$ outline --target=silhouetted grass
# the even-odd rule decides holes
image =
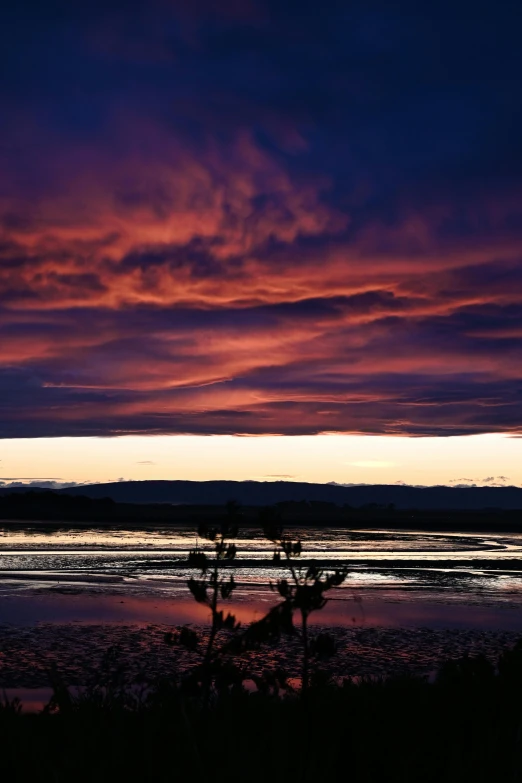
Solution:
[[[179,686],[163,680],[142,700],[85,695],[77,700],[61,701],[59,712],[25,716],[9,706],[0,710],[0,735],[3,779],[15,781],[163,781],[211,779],[217,781],[350,781],[354,783],[382,783],[395,780],[406,783],[522,781],[522,645],[501,658],[497,671],[484,659],[465,659],[442,666],[435,684],[416,678],[375,681],[310,684],[305,702],[296,695],[275,695],[272,690],[249,692],[240,687],[229,687],[216,695],[209,706]]]

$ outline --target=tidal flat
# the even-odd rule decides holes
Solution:
[[[187,624],[204,634],[208,624],[208,609],[194,602],[185,584],[194,572],[187,564],[188,551],[196,546],[209,550],[209,544],[198,539],[194,526],[93,527],[41,527],[37,521],[27,526],[4,525],[0,540],[0,687],[18,689],[47,687],[49,667],[56,665],[70,685],[81,685],[102,662],[108,650],[113,650],[131,675],[166,676],[186,670],[196,659],[187,651],[169,648],[163,641],[168,630]],[[372,531],[305,527],[291,530],[304,543],[300,563],[349,568],[346,584],[333,592],[325,608],[311,616],[312,629],[327,628],[336,637],[337,653],[329,664],[335,677],[385,676],[408,672],[429,675],[442,660],[481,653],[493,660],[500,650],[522,636],[522,535],[409,531]],[[237,538],[238,555],[232,566],[238,587],[229,606],[243,626],[261,617],[278,599],[269,586],[285,573],[285,565],[272,563],[272,546],[256,528],[242,528]],[[245,664],[257,671],[270,664],[285,667],[291,675],[297,674],[295,642],[287,638],[283,643],[251,654]]]

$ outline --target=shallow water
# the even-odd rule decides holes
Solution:
[[[205,631],[209,620],[208,609],[192,600],[185,581],[195,573],[186,566],[187,552],[198,543],[193,527],[109,530],[105,528],[56,530],[37,522],[28,527],[5,527],[0,534],[0,688],[7,688],[7,697],[20,697],[25,709],[40,709],[49,697],[48,669],[55,664],[70,685],[84,685],[91,673],[99,670],[108,649],[118,649],[118,659],[131,673],[146,669],[152,677],[191,667],[190,655],[164,645],[164,634],[174,626],[190,623]],[[522,635],[522,536],[383,531],[378,532],[308,528],[294,531],[303,541],[303,559],[334,566],[349,565],[349,577],[341,589],[332,592],[325,609],[310,616],[313,627],[327,626],[336,638],[339,651],[330,665],[335,676],[382,676],[412,671],[429,675],[445,658],[482,653],[494,662],[500,651]],[[243,625],[263,616],[278,599],[268,585],[286,572],[272,562],[272,546],[254,530],[243,530],[237,542],[239,554],[233,568],[238,587],[227,607]],[[299,649],[286,639],[274,649],[254,654],[248,665],[260,671],[272,663],[298,676]]]
[[[508,535],[382,531],[358,531],[339,528],[297,528],[293,530],[303,543],[303,559],[350,567],[349,578],[322,615],[323,621],[345,626],[355,622],[387,624],[476,627],[522,629],[522,535]],[[209,549],[207,542],[198,541],[194,528],[161,526],[150,529],[112,529],[103,528],[56,530],[37,522],[22,528],[5,526],[0,535],[0,624],[63,621],[145,622],[155,617],[157,622],[170,622],[182,614],[183,620],[201,621],[205,613],[190,600],[185,580],[194,573],[186,567],[187,552],[196,545]],[[238,555],[234,570],[239,587],[233,598],[245,621],[257,615],[275,600],[268,583],[281,577],[283,571],[271,562],[273,545],[253,529],[245,529],[237,540]],[[140,609],[133,614],[132,605]]]

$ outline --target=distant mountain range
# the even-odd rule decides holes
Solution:
[[[318,501],[358,507],[373,503],[381,505],[393,504],[398,509],[455,510],[469,511],[490,508],[507,510],[522,509],[522,488],[513,486],[503,487],[450,487],[446,486],[418,487],[399,485],[360,485],[350,486],[280,481],[275,482],[239,481],[124,481],[120,482],[76,486],[58,490],[62,493],[97,498],[109,497],[117,502],[130,503],[159,503],[213,505],[221,505],[232,499],[246,506],[265,506],[287,501]],[[2,492],[13,491],[6,488]]]

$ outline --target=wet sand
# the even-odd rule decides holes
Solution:
[[[69,685],[84,685],[100,674],[109,650],[114,652],[113,665],[121,666],[130,681],[139,674],[150,680],[162,676],[178,675],[197,662],[197,657],[180,648],[167,646],[164,641],[165,633],[182,624],[189,624],[205,635],[208,628],[208,610],[188,598],[175,600],[163,597],[133,597],[118,595],[73,593],[71,588],[62,592],[7,596],[1,597],[0,652],[0,688],[41,688],[49,685],[48,671],[54,664]],[[367,596],[362,601],[358,595],[329,601],[325,609],[311,616],[312,633],[326,629],[335,636],[339,651],[327,664],[336,677],[386,676],[409,672],[429,675],[445,659],[481,653],[494,660],[502,649],[522,637],[522,617],[518,607],[500,603],[471,605],[450,599],[437,601],[433,596],[400,601],[391,594],[387,597]],[[295,640],[285,639],[279,644],[250,654],[243,662],[247,670],[257,672],[280,665],[293,676],[298,675],[299,645]],[[253,601],[251,594],[226,605],[244,625],[261,617],[274,602],[273,595],[261,593]]]
[[[129,625],[97,625],[44,623],[34,627],[0,627],[0,688],[41,688],[49,685],[48,670],[55,665],[68,685],[85,685],[95,680],[104,671],[108,673],[108,653],[114,653],[110,666],[122,669],[122,675],[131,683],[138,675],[148,681],[163,676],[178,676],[198,661],[198,657],[181,648],[165,645],[164,636],[173,626],[153,624],[147,626]],[[337,677],[387,676],[409,673],[430,675],[443,660],[482,653],[494,662],[502,649],[513,644],[522,635],[512,631],[488,631],[453,629],[362,627],[329,628],[337,641],[338,651],[325,665]],[[248,672],[261,673],[265,668],[282,667],[293,677],[299,674],[299,643],[295,640],[287,639],[277,645],[265,647],[239,660]]]

